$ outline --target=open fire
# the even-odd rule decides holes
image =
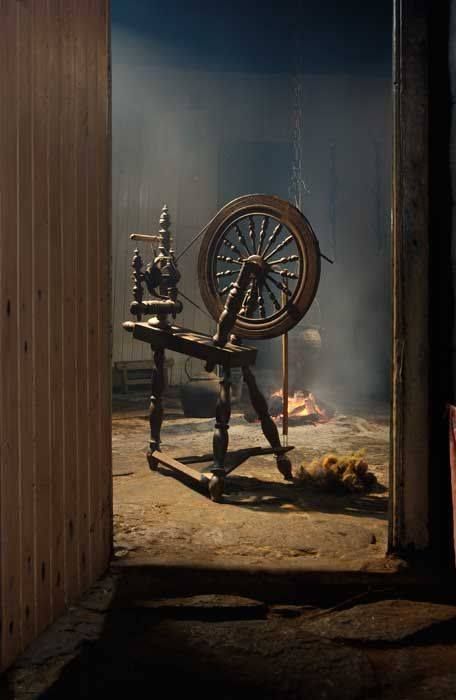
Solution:
[[[300,390],[290,395],[288,399],[288,407],[289,423],[306,423],[327,422],[331,416],[329,410],[324,407],[316,398],[312,392]],[[281,389],[272,394],[269,400],[269,407],[271,415],[277,422],[281,422],[283,415],[283,393]]]

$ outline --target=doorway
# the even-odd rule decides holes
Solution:
[[[120,546],[135,545],[125,534],[125,526],[136,531],[146,512],[164,514],[160,538],[150,533],[158,523],[142,530],[142,550],[185,552],[192,559],[193,524],[181,517],[184,511],[193,513],[210,535],[197,533],[195,542],[207,552],[218,549],[222,556],[248,558],[260,545],[247,534],[242,548],[215,523],[235,512],[250,513],[252,530],[260,517],[290,515],[302,518],[285,559],[304,565],[322,555],[311,543],[331,530],[335,511],[342,510],[342,519],[352,518],[342,536],[360,543],[355,557],[350,557],[356,546],[346,548],[345,563],[367,556],[382,559],[387,547],[387,507],[389,446],[390,304],[389,174],[391,167],[391,65],[375,65],[348,50],[344,74],[336,58],[343,49],[336,39],[332,45],[333,57],[315,47],[311,63],[308,45],[296,31],[292,54],[275,53],[275,57],[238,52],[228,65],[226,52],[220,54],[199,35],[185,40],[164,10],[162,43],[147,40],[144,31],[152,7],[137,3],[136,29],[129,27],[113,2],[113,116],[114,254],[114,363],[129,364],[137,382],[148,373],[149,350],[122,334],[121,321],[128,319],[128,232],[155,231],[162,204],[168,203],[178,253],[212,216],[230,191],[242,190],[245,181],[261,183],[274,172],[284,196],[296,199],[316,230],[322,249],[335,263],[324,268],[318,301],[306,323],[325,333],[318,371],[306,379],[305,391],[312,390],[330,418],[319,426],[296,426],[298,468],[339,449],[353,453],[365,448],[367,462],[379,485],[376,493],[341,497],[314,492],[297,505],[281,483],[278,493],[268,493],[267,486],[277,480],[267,463],[259,463],[232,482],[238,490],[227,497],[231,507],[217,509],[166,475],[153,486],[154,497],[143,501],[151,476],[140,461],[131,467],[131,454],[138,458],[147,441],[145,387],[136,395],[115,395],[115,405],[130,416],[115,418],[114,456],[117,461],[119,491],[131,501],[137,470],[143,470],[133,516],[119,512]],[[168,439],[174,445],[188,441],[188,417],[182,414],[178,388],[186,379],[182,358],[176,357],[170,375]],[[272,348],[261,356],[276,359],[259,365],[260,377],[269,394],[280,384],[278,352]],[[186,260],[182,291],[201,307],[195,276],[197,251],[194,247]],[[185,326],[209,332],[213,329],[203,311],[187,306],[180,320]],[[232,439],[250,444],[255,426],[246,425],[242,406],[231,427]],[[316,512],[314,533],[303,544],[300,532],[309,511]],[[267,9],[260,23],[263,38],[279,34]],[[376,38],[382,46],[391,61],[391,19],[388,15],[383,39]],[[213,420],[190,425],[209,443]],[[290,3],[288,19],[306,11],[305,3]],[[191,22],[190,10],[175,7],[173,16]],[[321,20],[317,30],[327,37],[334,36]],[[255,20],[248,11],[243,14],[245,27]],[[326,554],[329,561],[339,546],[340,540]],[[296,338],[297,354],[307,351]],[[249,492],[248,485],[256,484],[260,492]],[[234,9],[223,21],[234,22]],[[275,558],[275,547],[263,544]],[[366,40],[359,53],[370,49]],[[202,368],[194,366],[191,374],[198,374]],[[214,523],[204,511],[214,512]],[[153,498],[165,487],[158,502]],[[127,447],[126,434],[133,440]]]

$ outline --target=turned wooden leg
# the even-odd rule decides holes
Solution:
[[[260,390],[253,374],[249,367],[243,367],[243,376],[247,386],[251,403],[261,423],[262,430],[265,437],[273,449],[279,449],[282,447],[277,426],[270,416],[266,399]],[[292,480],[291,461],[284,455],[276,454],[276,461],[278,470],[286,480]]]
[[[220,383],[220,391],[216,409],[216,420],[213,438],[213,446],[214,464],[211,471],[213,475],[209,483],[209,492],[212,500],[217,501],[221,499],[223,493],[225,470],[225,457],[227,452],[229,439],[228,436],[229,423],[231,412],[231,380],[229,368],[224,368],[223,377]]]
[[[153,458],[153,452],[160,449],[160,435],[163,418],[162,393],[165,385],[164,366],[165,354],[163,349],[159,349],[154,351],[154,362],[155,366],[152,371],[152,382],[149,412],[150,438],[149,449],[147,453],[147,458],[149,466],[151,470],[156,470],[158,464],[157,460]]]

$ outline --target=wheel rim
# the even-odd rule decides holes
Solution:
[[[247,195],[231,202],[221,209],[209,226],[202,241],[198,262],[200,291],[208,310],[215,320],[219,318],[231,283],[235,281],[244,260],[248,258],[258,260],[258,275],[253,277],[245,294],[243,305],[233,329],[235,336],[246,338],[272,338],[287,332],[299,322],[311,305],[317,291],[320,275],[320,256],[318,242],[310,224],[300,211],[290,203],[275,196],[263,195]]]

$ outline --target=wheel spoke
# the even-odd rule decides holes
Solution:
[[[237,264],[242,266],[243,262],[241,259],[234,259],[234,258],[222,255],[217,255],[216,258],[217,260],[225,262],[232,264]]]
[[[240,315],[245,315],[252,290],[253,281],[252,279],[247,290],[244,296],[242,304],[240,311]]]
[[[281,306],[271,289],[265,280],[264,281],[264,285],[268,293],[268,295],[273,305],[278,312],[281,308]]]
[[[239,270],[238,270],[226,269],[228,270],[221,271],[216,273],[215,277],[218,278],[224,277],[227,276],[239,274]]]
[[[242,305],[240,312],[241,315],[247,315],[253,311],[252,300],[254,289],[256,285],[256,280],[252,279],[244,297]]]
[[[286,238],[279,244],[278,243],[277,247],[264,259],[267,260],[290,243],[292,240],[293,242],[293,237],[294,236],[290,235]],[[264,255],[266,253],[267,249],[264,251]],[[268,247],[269,249],[269,244]]]
[[[282,224],[279,223],[275,228],[272,233],[268,240],[267,244],[263,252],[262,253],[263,257],[267,255],[266,254],[275,240],[276,240],[282,229]]]
[[[236,231],[239,240],[241,244],[242,244],[246,251],[249,257],[252,253],[249,248],[247,244],[247,242],[243,233],[238,224],[235,224],[234,227]]]
[[[218,290],[219,295],[223,296],[224,295],[228,293],[231,287],[231,284],[227,285],[223,288],[224,289]]]
[[[237,254],[239,258],[242,258],[242,254],[241,252],[236,245],[231,242],[226,238],[223,238],[223,244]]]
[[[253,315],[255,311],[258,306],[258,285],[256,280],[254,280],[252,286],[250,298],[247,307],[247,312],[246,310],[247,315]]]
[[[298,275],[296,273],[289,271],[285,269],[277,270],[271,268],[269,272],[275,274],[291,279],[299,279]]]
[[[265,216],[263,219],[260,230],[259,237],[259,244],[257,254],[260,256],[263,243],[267,230],[269,223],[269,217]]]
[[[249,216],[249,235],[252,246],[253,253],[256,249],[256,239],[255,222],[252,216]]]
[[[274,260],[268,260],[268,264],[271,265],[286,264],[290,262],[300,261],[299,260],[299,256],[297,255],[289,255],[289,256],[278,258],[280,259]],[[269,254],[268,259],[272,256],[270,255]]]
[[[262,285],[260,285],[259,288],[259,293],[257,298],[260,317],[264,319],[266,316],[265,308],[264,299],[262,295]]]
[[[292,293],[288,287],[281,282],[276,281],[276,280],[268,275],[268,279],[282,292],[288,297],[292,297]]]

